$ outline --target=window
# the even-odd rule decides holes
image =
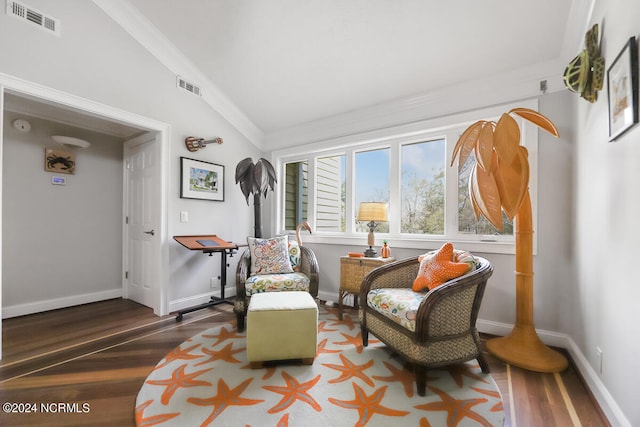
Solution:
[[[355,153],[355,201],[356,213],[358,205],[362,202],[389,202],[389,176],[390,163],[389,161],[390,149],[388,148],[365,151]],[[389,222],[377,224],[377,232],[385,233],[389,232]],[[368,228],[366,224],[360,222],[356,222],[356,231],[368,232]]]
[[[344,232],[346,228],[346,218],[345,211],[346,203],[345,186],[346,182],[345,179],[346,155],[334,155],[336,156],[322,157],[318,158],[316,168],[317,193],[316,202],[316,229],[319,231],[331,231]]]
[[[285,164],[285,205],[284,209],[285,215],[285,230],[294,230],[299,223],[307,219],[308,199],[308,162],[294,162]]]
[[[401,232],[415,234],[444,234],[445,212],[445,139],[401,145]]]
[[[368,231],[366,225],[355,220],[360,202],[375,201],[388,202],[388,222],[379,224],[376,233],[378,240],[389,239],[395,248],[437,248],[445,241],[462,242],[467,249],[485,252],[514,253],[514,223],[503,216],[504,231],[500,233],[484,218],[477,220],[469,200],[468,185],[471,167],[475,159],[473,155],[459,170],[457,162],[451,165],[451,155],[458,138],[467,127],[478,119],[494,120],[514,106],[491,107],[482,111],[468,112],[420,123],[366,133],[368,140],[359,140],[366,134],[356,134],[336,140],[336,147],[331,147],[330,141],[273,152],[280,176],[286,172],[282,195],[277,195],[276,233],[294,230],[299,221],[307,219],[314,230],[309,238],[311,242],[351,245],[359,241]],[[520,123],[522,142],[529,150],[529,160],[531,169],[530,186],[534,222],[536,218],[537,127]],[[537,103],[533,101],[523,106],[537,110]]]

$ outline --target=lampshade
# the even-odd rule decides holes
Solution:
[[[383,202],[360,202],[357,218],[358,221],[363,221],[386,222],[387,220],[387,203]]]

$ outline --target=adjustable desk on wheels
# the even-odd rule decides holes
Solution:
[[[193,235],[191,236],[173,236],[176,241],[189,250],[200,250],[211,257],[215,253],[220,253],[220,259],[221,263],[220,267],[221,291],[220,297],[212,296],[209,302],[178,311],[175,321],[181,321],[184,314],[225,303],[234,305],[232,300],[225,298],[227,255],[232,256],[238,248],[237,244],[223,240],[215,235]]]

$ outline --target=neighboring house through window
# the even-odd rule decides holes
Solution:
[[[514,223],[504,216],[504,230],[500,234],[484,217],[477,221],[469,200],[468,187],[471,159],[465,165],[451,164],[451,153],[461,133],[475,120],[497,120],[501,114],[514,106],[502,106],[426,121],[421,129],[417,124],[398,126],[397,133],[374,138],[360,141],[357,135],[350,138],[352,142],[332,148],[331,141],[305,146],[274,152],[272,157],[280,175],[285,177],[282,187],[284,196],[277,198],[278,210],[276,224],[278,233],[292,232],[301,221],[308,220],[314,230],[313,239],[329,243],[348,244],[368,231],[366,225],[356,222],[357,208],[361,202],[375,201],[389,203],[388,222],[380,224],[376,231],[376,239],[392,239],[394,247],[421,247],[430,240],[433,248],[445,241],[464,242],[466,247],[489,252],[512,253],[514,241]],[[534,207],[536,199],[537,127],[519,121],[522,131],[522,142],[529,148],[531,169],[530,188]],[[527,107],[537,109],[537,101],[528,101]]]

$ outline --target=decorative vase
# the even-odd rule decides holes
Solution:
[[[381,249],[381,254],[382,258],[386,258],[390,257],[390,249],[387,242],[385,240]]]

